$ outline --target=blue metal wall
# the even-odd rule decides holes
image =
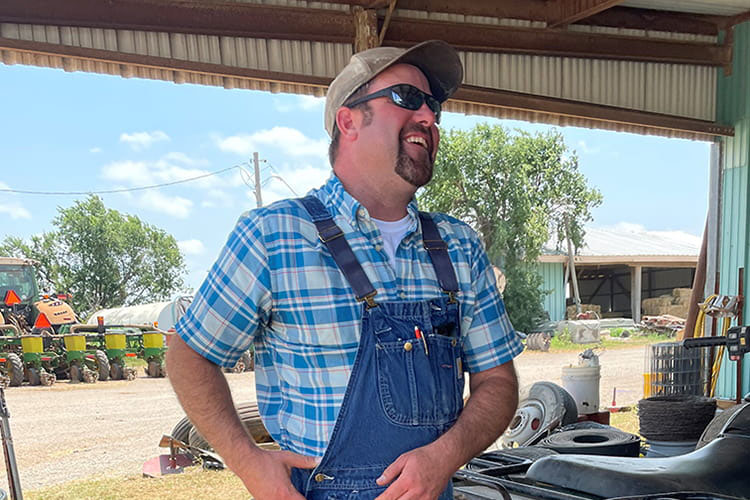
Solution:
[[[717,118],[720,123],[735,126],[735,137],[722,139],[722,182],[720,248],[720,293],[734,295],[738,293],[738,283],[739,269],[745,267],[744,294],[748,296],[748,278],[750,274],[750,256],[748,252],[748,204],[748,172],[750,164],[750,22],[735,26],[732,74],[727,78],[719,68]],[[716,388],[716,397],[732,400],[736,394],[736,362],[729,362],[725,356]],[[750,357],[746,356],[743,361],[743,393],[748,390],[750,374]],[[744,323],[748,324],[748,301],[745,300]]]
[[[558,321],[564,319],[565,315],[565,298],[563,263],[539,263],[539,272],[543,279],[542,291],[550,293],[545,295],[543,304],[544,310],[548,312],[551,321]]]

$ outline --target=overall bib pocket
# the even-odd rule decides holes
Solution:
[[[430,425],[441,426],[455,422],[462,407],[462,396],[464,382],[460,358],[461,354],[460,344],[455,338],[429,333],[418,339],[414,334],[398,340],[377,343],[375,347],[378,390],[383,409],[388,418],[395,423],[405,425]]]

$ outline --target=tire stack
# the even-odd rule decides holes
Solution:
[[[273,448],[277,446],[264,426],[261,419],[256,402],[237,404],[236,410],[246,430],[261,447],[266,447]],[[211,446],[192,424],[186,415],[177,423],[172,430],[171,435],[174,438],[193,447],[209,451],[214,450]]]
[[[538,350],[544,352],[550,351],[549,350],[551,338],[550,334],[546,333],[532,333],[527,336],[526,341],[526,345],[527,349],[532,350]]]
[[[716,399],[699,396],[685,395],[673,395],[669,396],[656,396],[639,400],[638,409],[640,425],[639,432],[647,441],[650,446],[648,456],[671,456],[681,454],[692,450],[708,425],[716,414]]]

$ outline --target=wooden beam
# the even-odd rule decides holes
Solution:
[[[552,15],[547,19],[547,28],[554,28],[574,23],[591,16],[604,11],[622,2],[623,0],[555,0],[548,2]]]
[[[713,36],[717,36],[721,27],[730,17],[678,12],[669,12],[645,9],[639,9],[624,7],[613,7],[590,17],[580,20],[577,24],[618,28],[674,32]]]
[[[451,99],[458,101],[475,104],[482,104],[526,111],[530,111],[616,123],[703,134],[708,137],[719,136],[734,136],[734,128],[707,121],[602,105],[585,103],[576,101],[481,87],[463,85]]]
[[[372,10],[366,10],[356,5],[352,10],[355,18],[355,30],[354,51],[358,52],[379,46],[376,11]]]
[[[0,4],[0,22],[66,26],[78,26],[108,29],[124,29],[272,39],[316,41],[353,44],[356,33],[354,17],[351,13],[329,10],[273,6],[248,3],[200,3],[193,1],[159,0],[112,0],[106,3],[99,0],[3,0]],[[699,65],[724,66],[731,64],[729,47],[703,43],[574,32],[500,26],[485,24],[469,24],[396,17],[390,22],[384,45],[408,46],[425,40],[442,39],[460,49],[469,51],[612,59]]]
[[[570,32],[559,30],[544,30],[480,24],[459,24],[419,19],[393,18],[385,40],[385,45],[408,46],[424,40],[441,39],[461,50],[480,52],[611,59],[697,65],[724,66],[732,63],[730,47],[706,43],[608,35],[597,33]]]

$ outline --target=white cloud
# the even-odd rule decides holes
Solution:
[[[21,219],[29,219],[32,217],[29,211],[19,203],[12,199],[14,195],[13,193],[4,192],[0,192],[0,214],[5,214],[14,220]],[[0,181],[0,189],[10,189],[10,186]]]
[[[154,211],[166,214],[177,218],[184,219],[188,217],[193,204],[191,200],[177,196],[169,196],[157,191],[147,191],[140,197],[138,202],[141,207],[150,209]]]
[[[102,149],[98,147],[93,147],[89,149],[89,152],[93,154],[94,154],[102,152]]]
[[[169,136],[162,131],[154,131],[152,132],[135,132],[131,134],[123,133],[120,136],[120,141],[130,145],[133,150],[138,151],[150,147],[154,142],[169,141]]]
[[[591,155],[598,154],[601,150],[601,148],[595,148],[589,147],[585,141],[584,140],[580,140],[577,145],[579,149],[582,153]]]
[[[290,102],[286,99],[275,98],[273,101],[274,108],[278,111],[284,113],[301,110],[304,111],[313,111],[322,110],[325,102],[325,98],[303,95],[295,95],[293,102]]]
[[[179,248],[183,254],[188,255],[202,255],[205,251],[205,245],[200,240],[194,239],[184,240],[177,243]]]
[[[264,130],[251,134],[241,134],[217,139],[217,145],[221,151],[236,153],[244,156],[248,156],[264,147],[273,147],[278,149],[288,156],[298,157],[309,156],[327,158],[328,139],[311,139],[298,130],[287,127],[273,127],[272,129]]]

